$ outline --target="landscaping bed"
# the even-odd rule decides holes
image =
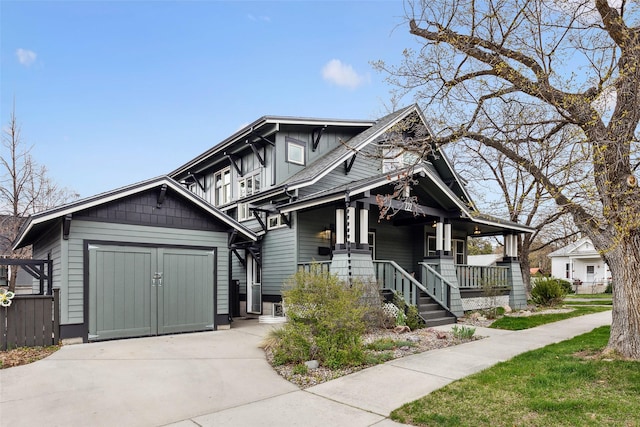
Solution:
[[[0,369],[4,369],[17,366],[28,364],[44,358],[52,354],[58,350],[61,346],[49,346],[45,347],[23,347],[5,351],[0,351]]]
[[[266,348],[265,352],[267,360],[278,374],[303,389],[391,360],[422,352],[453,346],[483,338],[474,335],[470,338],[456,338],[452,332],[445,332],[430,328],[424,328],[409,332],[398,333],[391,329],[379,329],[368,333],[363,336],[363,341],[367,347],[367,356],[369,363],[362,365],[333,369],[323,366],[313,369],[305,369],[296,364],[274,365],[272,352]]]

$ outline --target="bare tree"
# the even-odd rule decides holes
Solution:
[[[28,258],[32,255],[30,248],[22,248],[16,251],[12,250],[12,244],[17,235],[22,224],[29,215],[64,203],[78,197],[77,194],[65,188],[58,187],[48,176],[46,167],[38,164],[32,157],[30,153],[30,147],[26,147],[21,137],[21,130],[16,117],[14,106],[7,126],[2,129],[2,144],[0,154],[0,256],[15,258]],[[16,281],[17,269],[13,268],[8,287],[14,292]]]
[[[640,117],[640,33],[638,4],[621,0],[612,5],[606,0],[456,0],[426,0],[407,3],[410,33],[421,43],[418,51],[407,49],[402,63],[396,67],[377,66],[389,72],[390,79],[401,89],[411,93],[443,120],[437,132],[427,143],[446,144],[470,138],[496,150],[530,175],[564,212],[570,214],[579,230],[591,239],[611,269],[613,284],[613,319],[608,349],[634,359],[640,359],[640,244],[640,193],[635,173],[640,165],[637,134]],[[548,149],[556,142],[554,136],[561,131],[572,135],[572,145],[561,151],[561,159],[545,168],[538,164],[535,154],[522,148],[527,146]],[[590,179],[573,183],[567,172],[578,167],[585,158],[589,159]],[[525,136],[514,132],[522,123],[531,129]],[[544,111],[543,120],[535,124],[531,119],[540,117],[538,111]]]

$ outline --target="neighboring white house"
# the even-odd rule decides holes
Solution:
[[[557,250],[548,255],[551,259],[551,274],[553,277],[567,280],[573,283],[576,293],[602,293],[611,280],[611,276],[609,268],[600,255],[595,249],[593,244],[589,238],[585,237],[573,243]]]

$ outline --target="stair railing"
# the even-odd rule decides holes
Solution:
[[[386,260],[374,260],[373,263],[377,281],[382,284],[382,288],[391,289],[400,294],[404,297],[406,303],[410,305],[417,305],[420,291],[429,294],[429,291],[414,277],[395,262]]]
[[[456,289],[458,288],[457,284],[451,283],[430,265],[424,262],[419,263],[422,269],[422,276],[421,274],[423,288],[426,288],[425,293],[449,311],[452,309],[451,298],[451,288]]]

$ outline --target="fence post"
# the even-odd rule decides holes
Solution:
[[[53,332],[54,330],[53,344],[56,345],[59,343],[60,333],[60,309],[59,311],[60,303],[59,295],[61,290],[57,288],[53,290]]]

